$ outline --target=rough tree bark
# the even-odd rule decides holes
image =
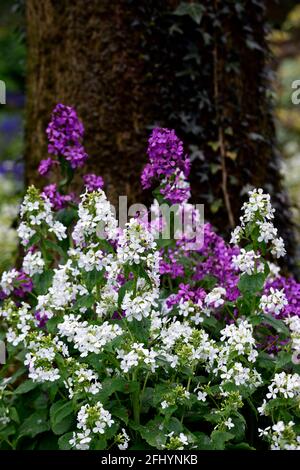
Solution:
[[[58,102],[75,106],[86,128],[85,144],[90,157],[87,169],[102,175],[106,182],[109,196],[115,203],[119,194],[127,194],[130,202],[143,201],[139,183],[139,174],[144,163],[147,137],[150,127],[156,124],[175,128],[184,141],[193,159],[192,185],[194,201],[205,203],[205,215],[218,229],[224,232],[237,222],[243,197],[250,186],[262,187],[269,191],[278,210],[277,224],[287,243],[289,255],[289,265],[293,264],[294,241],[288,201],[282,187],[272,114],[268,94],[268,55],[265,36],[264,2],[259,0],[206,0],[181,4],[179,0],[116,1],[106,0],[27,0],[28,74],[26,151],[27,181],[42,184],[36,173],[38,161],[46,155],[45,129],[52,108]]]

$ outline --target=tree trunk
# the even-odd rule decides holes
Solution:
[[[116,202],[117,196],[127,194],[131,202],[138,200],[141,193],[139,179],[141,169],[145,161],[145,152],[147,135],[146,126],[153,123],[152,101],[154,98],[150,87],[146,89],[144,85],[145,69],[145,60],[141,53],[140,46],[143,39],[144,31],[139,25],[146,20],[144,11],[134,5],[140,2],[101,0],[27,0],[28,77],[27,88],[27,120],[26,145],[27,181],[42,184],[36,170],[40,159],[45,158],[47,147],[45,131],[53,107],[59,102],[75,107],[85,126],[85,145],[89,156],[88,171],[94,171],[104,177],[110,198]],[[165,7],[174,7],[174,1],[164,1]]]
[[[289,255],[289,265],[293,265],[294,241],[288,201],[282,187],[279,160],[274,142],[275,134],[268,91],[269,87],[268,51],[266,45],[263,1],[205,0],[198,2],[180,4],[179,0],[116,1],[106,0],[27,0],[28,55],[27,144],[26,148],[27,178],[29,182],[41,183],[36,171],[39,160],[47,153],[45,130],[52,109],[58,101],[75,107],[86,128],[85,145],[90,156],[87,170],[101,174],[106,182],[109,196],[116,203],[118,195],[128,194],[130,203],[146,200],[140,189],[139,176],[145,161],[145,151],[149,129],[156,124],[174,128],[184,142],[193,161],[192,184],[194,202],[205,203],[205,217],[224,233],[237,223],[243,198],[251,186],[262,187],[270,193],[278,212],[276,223],[287,244]]]

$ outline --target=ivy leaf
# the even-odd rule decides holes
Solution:
[[[182,2],[178,7],[173,14],[179,16],[183,16],[187,15],[188,16],[199,25],[200,25],[203,15],[204,11],[204,7],[201,5],[197,3],[190,3]]]

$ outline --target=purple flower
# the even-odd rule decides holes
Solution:
[[[49,318],[46,312],[43,312],[37,311],[34,316],[38,323],[38,327],[40,328],[44,328]]]
[[[186,181],[182,172],[180,173],[176,173],[169,178],[166,183],[164,187],[164,185],[160,188],[160,192],[164,197],[167,200],[172,204],[179,204],[188,201],[191,195],[190,190],[190,184]]]
[[[31,292],[33,288],[33,284],[31,279],[30,279],[28,275],[20,271],[19,275],[16,280],[16,287],[13,292],[14,295],[20,298],[21,298],[25,297],[26,293]]]
[[[52,168],[52,167],[56,162],[49,157],[49,158],[41,160],[40,165],[39,163],[38,171],[40,175],[44,176],[48,174]]]
[[[88,157],[87,152],[86,154],[84,147],[81,145],[77,145],[79,146],[69,147],[64,150],[64,154],[65,158],[69,161],[72,168],[75,169],[81,167],[85,164],[85,162]]]
[[[87,174],[83,176],[84,183],[88,191],[93,192],[91,191],[95,191],[99,189],[102,189],[104,185],[104,181],[102,177],[94,174]]]
[[[49,140],[48,151],[50,154],[59,155],[64,155],[66,150],[70,147],[79,146],[84,134],[84,128],[75,111],[72,107],[61,104],[57,104],[52,113],[51,120],[47,128],[46,132]]]
[[[173,204],[184,202],[190,197],[190,188],[189,184],[186,180],[190,171],[190,161],[184,153],[183,144],[176,135],[174,130],[162,128],[155,128],[150,136],[148,144],[148,151],[149,163],[145,166],[141,176],[141,181],[143,189],[150,188],[155,180],[161,184],[160,191],[164,198]]]
[[[55,183],[49,185],[44,187],[43,190],[42,195],[45,195],[50,201],[52,205],[54,210],[59,210],[63,208],[73,199],[73,195],[64,195],[60,194]]]

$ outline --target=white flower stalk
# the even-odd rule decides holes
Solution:
[[[111,210],[111,206],[107,199],[105,193],[101,190],[99,190],[91,193],[87,192],[81,196],[81,203],[79,204],[78,213],[79,219],[74,228],[72,236],[77,245],[78,246],[84,248],[86,244],[95,243],[101,239],[115,240],[117,233],[117,221]]]
[[[4,304],[0,311],[0,318],[3,317],[8,326],[6,334],[6,338],[8,342],[14,346],[18,346],[18,345],[26,340],[27,336],[32,328],[34,323],[33,320],[33,316],[30,312],[30,305],[23,303],[18,308],[13,301],[7,300]]]
[[[296,351],[296,356],[300,355],[300,318],[296,315],[292,316],[291,316],[284,320],[285,322],[288,326],[290,330],[291,334],[291,338],[292,342],[291,343],[292,349]],[[297,357],[297,361],[298,361],[298,357]]]
[[[85,364],[76,362],[73,358],[66,358],[66,365],[68,372],[68,378],[64,382],[65,385],[68,391],[69,398],[77,397],[83,394],[87,394],[95,395],[101,390],[102,386],[99,382],[99,378],[97,374]]]
[[[157,300],[159,296],[159,291],[156,289],[155,289],[136,294],[132,291],[126,293],[123,299],[121,306],[122,309],[125,313],[126,319],[130,322],[134,319],[140,321],[144,318],[149,317],[153,309],[155,309],[158,305]]]
[[[241,225],[236,227],[232,233],[230,242],[238,246],[243,237],[248,238],[249,233],[247,231],[249,227],[252,229],[254,223],[258,229],[257,241],[260,243],[264,243],[268,246],[270,244],[269,250],[274,257],[279,258],[285,255],[286,251],[284,247],[284,243],[282,238],[277,238],[277,231],[272,222],[274,215],[275,209],[272,208],[270,195],[263,193],[263,189],[255,189],[249,192],[249,200],[243,204],[242,209],[243,213],[240,219]]]
[[[41,383],[48,382],[54,382],[60,378],[60,372],[58,368],[54,366],[56,353],[59,352],[68,357],[68,350],[66,346],[56,338],[53,338],[49,335],[45,335],[41,332],[38,333],[31,333],[28,338],[27,347],[28,352],[24,361],[24,365],[28,366],[29,371],[28,376],[35,382]]]
[[[225,301],[223,297],[226,296],[226,289],[225,289],[221,287],[216,287],[208,294],[206,296],[204,300],[205,304],[209,307],[216,309],[221,306],[225,303]]]
[[[271,383],[268,387],[269,392],[267,393],[266,398],[270,400],[275,399],[278,397],[282,397],[287,399],[290,398],[295,398],[300,399],[300,376],[297,374],[288,374],[284,372],[276,373]]]
[[[281,237],[273,239],[272,243],[272,247],[271,252],[274,257],[279,258],[285,256],[286,252],[283,239]]]
[[[117,442],[119,442],[118,446],[119,450],[124,450],[128,449],[128,445],[130,441],[130,440],[129,436],[124,428],[121,429],[122,433],[118,434],[117,438]]]
[[[20,209],[21,223],[18,229],[18,234],[21,240],[21,243],[26,247],[29,243],[31,238],[38,232],[42,234],[41,230],[45,229],[49,232],[54,234],[59,240],[66,238],[66,227],[58,221],[55,221],[54,215],[51,209],[51,204],[49,200],[45,195],[41,196],[38,190],[32,186],[28,190]]]
[[[255,340],[253,336],[253,326],[246,320],[240,321],[237,325],[233,324],[227,325],[221,332],[221,341],[225,343],[224,348],[230,355],[233,351],[240,355],[247,355],[249,361],[254,363],[258,354],[255,345]]]
[[[78,413],[77,418],[77,427],[80,431],[76,433],[73,433],[73,438],[69,441],[71,446],[79,450],[85,450],[89,449],[91,440],[99,435],[105,434],[106,427],[111,427],[114,422],[109,412],[103,408],[103,405],[99,402],[92,406],[88,404],[81,407]]]

